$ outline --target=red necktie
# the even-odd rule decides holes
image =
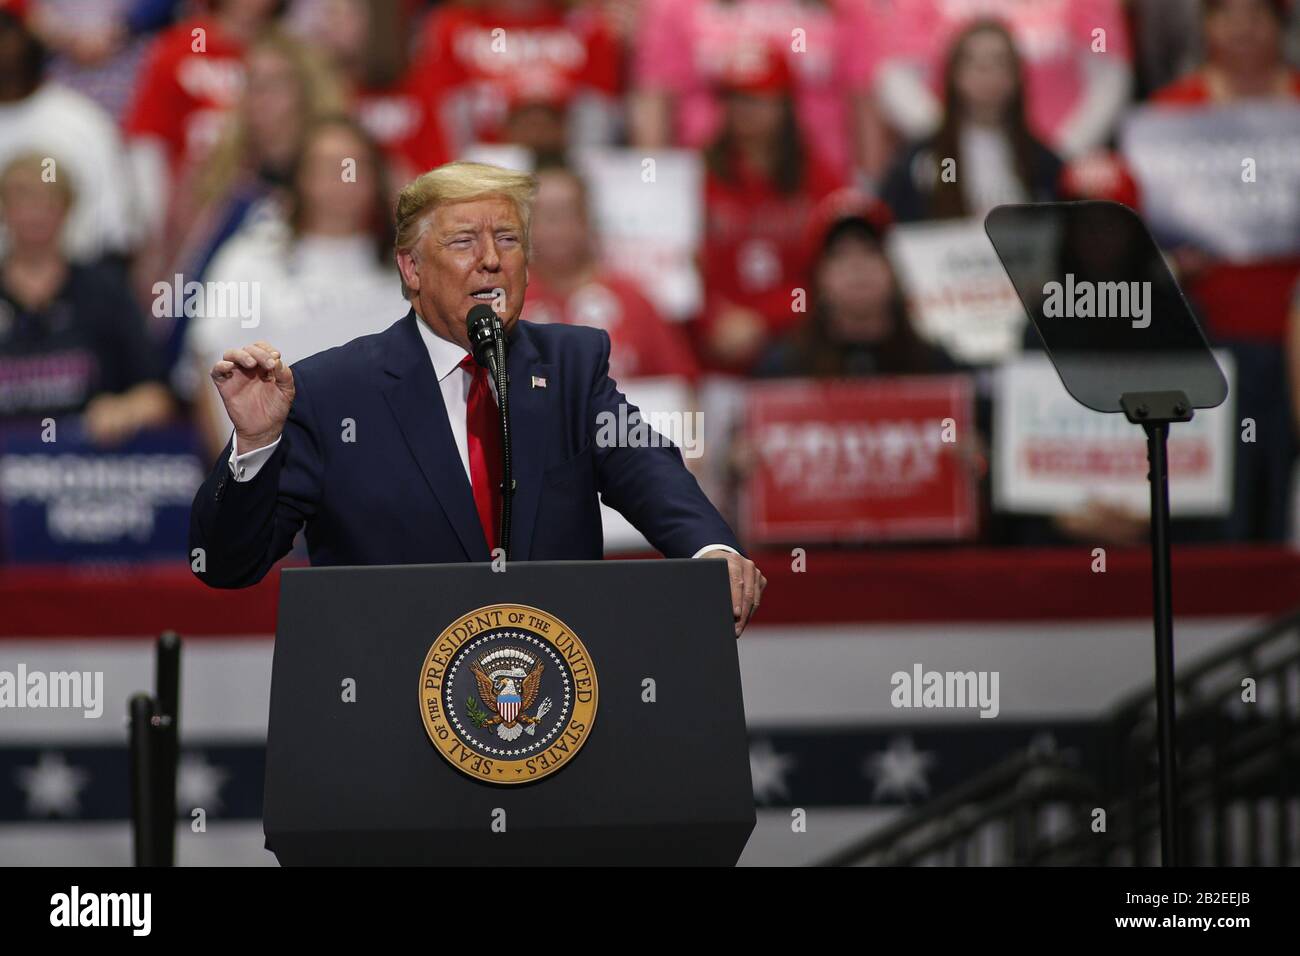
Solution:
[[[473,377],[467,400],[467,446],[473,494],[480,521],[490,551],[498,545],[501,512],[502,451],[498,407],[490,386],[487,370],[475,362],[474,357],[468,354],[458,367],[470,370]]]

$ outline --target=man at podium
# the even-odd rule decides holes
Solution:
[[[608,375],[610,338],[600,329],[519,321],[528,280],[529,226],[536,177],[490,165],[457,161],[424,173],[404,188],[397,203],[395,253],[410,311],[383,332],[360,337],[287,366],[274,345],[263,340],[227,350],[210,373],[234,427],[229,444],[193,500],[190,531],[191,565],[199,579],[216,588],[253,585],[288,551],[302,526],[313,566],[491,561],[501,539],[502,442],[495,382],[471,355],[466,316],[477,304],[490,304],[505,329],[514,479],[509,560],[589,560],[602,558],[601,498],[628,518],[661,553],[672,558],[717,558],[728,562],[736,635],[743,631],[767,583],[671,445],[609,437],[599,422],[638,423],[639,416]]]

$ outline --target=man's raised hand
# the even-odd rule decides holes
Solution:
[[[222,359],[215,363],[210,373],[236,432],[237,441],[236,454],[242,454],[270,444],[280,437],[295,394],[295,386],[292,372],[282,361],[279,351],[267,343],[260,341],[246,346],[227,350]]]

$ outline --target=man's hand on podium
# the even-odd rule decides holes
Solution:
[[[704,553],[698,557],[726,560],[729,566],[730,586],[736,637],[740,637],[752,615],[758,608],[763,590],[768,583],[753,561],[733,552],[716,549]]]

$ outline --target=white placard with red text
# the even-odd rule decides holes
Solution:
[[[992,471],[994,508],[1006,512],[1026,514],[1063,512],[1078,508],[1091,498],[1126,507],[1139,514],[1148,514],[1150,498],[1146,435],[1140,426],[1130,423],[1123,413],[1100,413],[1084,407],[1068,394],[1047,356],[1037,352],[1007,363],[998,371]],[[1197,409],[1191,422],[1171,425],[1168,446],[1171,515],[1208,517],[1226,515],[1231,508],[1235,431],[1233,416],[1235,369],[1229,353],[1214,352],[1229,384],[1229,398],[1215,409]]]
[[[919,333],[943,346],[956,358],[973,363],[997,362],[1019,351],[1026,318],[1023,307],[979,220],[951,220],[938,222],[899,224],[891,229],[885,245],[897,274]]]

